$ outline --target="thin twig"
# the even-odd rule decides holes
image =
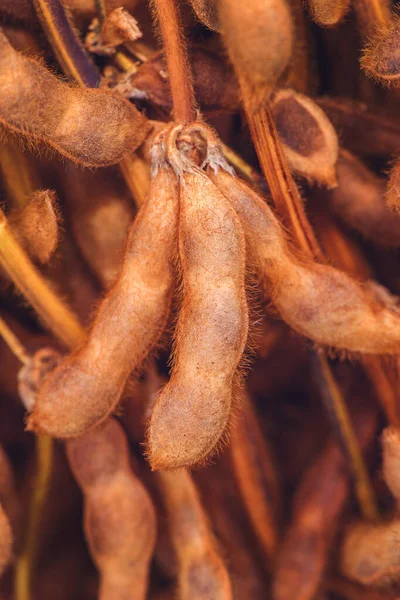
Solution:
[[[196,115],[193,86],[190,65],[187,52],[186,42],[183,35],[181,22],[177,0],[153,0],[160,26],[168,70],[173,107],[174,117],[175,121],[186,123],[196,120]]]
[[[0,335],[13,353],[22,363],[26,365],[30,360],[30,356],[23,345],[12,330],[4,320],[0,316]]]

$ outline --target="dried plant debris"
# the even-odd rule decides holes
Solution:
[[[133,0],[0,0],[0,600],[394,600],[400,590],[400,392],[400,315],[398,261],[400,249],[400,127],[398,89],[400,47],[398,6],[390,0]]]

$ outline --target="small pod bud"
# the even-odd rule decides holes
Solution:
[[[394,16],[388,24],[380,29],[375,33],[366,47],[361,61],[361,65],[365,72],[371,77],[386,85],[397,85],[400,78],[400,19]]]
[[[215,31],[219,31],[220,27],[217,8],[216,4],[217,0],[189,0],[192,7],[198,18],[204,25],[210,29]]]
[[[249,2],[239,2],[235,0],[217,0],[217,5],[223,38],[231,60],[234,66],[239,79],[249,88],[248,95],[255,106],[265,100],[288,65],[292,52],[293,34],[291,16],[286,0],[253,0]]]
[[[312,182],[331,188],[336,186],[336,174],[335,169],[339,152],[339,145],[337,135],[331,123],[324,113],[313,100],[290,89],[281,89],[276,93],[271,104],[271,109],[276,127],[279,135],[290,167],[295,173],[304,177]]]
[[[59,237],[58,226],[58,216],[55,192],[48,190],[35,192],[28,201],[22,208],[12,211],[8,218],[12,230],[15,236],[31,257],[44,264],[48,262],[55,251],[57,246]]]
[[[146,600],[150,560],[154,549],[156,532],[155,513],[151,500],[142,483],[131,469],[128,443],[122,427],[113,419],[109,419],[106,423],[92,432],[67,443],[67,454],[72,471],[82,491],[84,498],[84,530],[91,554],[100,574],[100,586],[99,599],[104,600],[127,600],[133,597],[138,600]]]
[[[2,92],[0,99],[0,122],[5,128],[17,133],[32,141],[44,143],[73,161],[86,166],[104,166],[117,163],[127,154],[135,150],[143,141],[150,129],[146,119],[128,102],[116,94],[105,90],[76,88],[63,83],[36,61],[28,58],[14,50],[4,34],[0,32],[0,81]]]
[[[324,195],[320,202],[327,201],[331,210],[348,226],[359,232],[367,239],[379,245],[393,247],[400,247],[400,216],[390,211],[385,203],[385,188],[384,181],[371,172],[362,162],[345,150],[341,150],[339,161],[337,167],[338,187]]]
[[[308,0],[309,11],[314,21],[319,25],[323,27],[328,27],[336,25],[343,18],[349,7],[350,0]]]

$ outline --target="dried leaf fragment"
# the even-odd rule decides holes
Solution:
[[[117,47],[126,42],[133,42],[141,38],[142,34],[135,18],[127,11],[122,6],[112,11],[105,19],[100,29],[99,19],[95,18],[89,28],[89,32],[85,39],[86,46],[90,52],[101,55],[111,55],[115,53]]]

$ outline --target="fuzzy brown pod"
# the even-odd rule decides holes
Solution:
[[[341,21],[349,8],[350,0],[308,0],[308,5],[310,13],[314,21],[319,25],[323,27],[330,27],[335,25]]]
[[[83,89],[67,85],[49,72],[40,62],[27,58],[22,54],[14,50],[4,34],[0,30],[0,80],[2,91],[0,102],[0,124],[8,130],[23,136],[32,142],[43,143],[73,161],[86,166],[105,166],[119,162],[125,155],[135,150],[144,140],[149,130],[146,119],[135,108],[124,99],[113,93],[105,90]]]
[[[396,160],[396,161],[391,170],[390,173],[386,191],[386,204],[388,209],[396,213],[400,212],[400,160]]]
[[[288,65],[292,54],[293,44],[293,29],[291,16],[286,0],[253,0],[249,2],[238,2],[234,0],[216,0],[223,39],[239,79],[248,89],[248,95],[253,106],[257,106],[267,98]]]
[[[320,344],[356,352],[376,354],[390,354],[400,352],[400,314],[391,304],[387,305],[381,296],[374,293],[370,286],[364,286],[337,269],[299,258],[293,251],[287,240],[282,228],[272,211],[259,195],[249,185],[221,169],[217,174],[210,173],[210,177],[225,196],[230,200],[244,227],[250,264],[254,267],[261,284],[284,320],[296,331]]]
[[[150,418],[147,434],[148,458],[153,470],[170,469],[193,465],[202,461],[215,450],[229,423],[238,383],[238,371],[247,339],[248,327],[248,313],[245,286],[245,240],[239,220],[229,203],[207,176],[197,165],[209,160],[207,139],[211,131],[203,125],[195,123],[186,127],[178,126],[171,130],[168,140],[168,160],[180,179],[179,259],[182,278],[182,299],[175,334],[173,366],[170,380],[158,396]]]
[[[120,181],[116,177],[114,172],[107,171],[94,173],[88,170],[83,170],[73,165],[69,165],[67,169],[62,171],[66,209],[74,238],[85,260],[104,288],[108,288],[115,280],[119,272],[129,229],[134,218],[134,208],[129,194]]]
[[[173,472],[159,472],[157,476],[168,520],[169,531],[173,545],[177,554],[179,571],[178,576],[179,600],[232,600],[232,592],[228,572],[218,551],[217,544],[198,495],[195,484],[186,469],[180,469]]]
[[[69,463],[84,496],[84,530],[91,554],[100,574],[100,583],[99,600],[128,600],[132,598],[132,592],[137,600],[144,600],[147,596],[149,567],[155,543],[156,531],[155,511],[148,493],[140,480],[131,470],[129,448],[125,433],[116,420],[110,418],[106,423],[86,435],[67,442],[66,446]]]
[[[212,30],[216,31],[220,31],[220,24],[218,15],[217,4],[217,0],[189,0],[192,7],[199,20],[207,27]]]
[[[66,358],[45,382],[38,395],[34,410],[28,420],[28,428],[57,437],[69,437],[82,434],[107,418],[118,402],[129,375],[140,368],[143,362],[159,341],[164,329],[169,314],[174,284],[178,209],[178,192],[174,175],[169,168],[160,168],[153,178],[148,199],[135,220],[128,237],[122,268],[119,276],[99,307],[88,337],[82,347]]]
[[[274,96],[270,106],[274,120],[289,166],[293,172],[311,181],[329,188],[335,187],[337,183],[336,178],[336,165],[339,153],[339,145],[336,132],[323,110],[311,99],[291,89],[280,89]]]
[[[400,20],[398,16],[394,15],[387,23],[376,30],[365,48],[361,61],[361,66],[366,73],[374,79],[385,85],[397,85],[400,77],[400,52],[399,48],[400,32]]]
[[[195,46],[189,49],[193,74],[193,84],[197,101],[204,112],[209,112],[221,110],[238,110],[240,106],[240,96],[236,80],[233,73],[217,53]],[[140,66],[135,73],[117,85],[116,89],[129,98],[145,101],[169,114],[172,109],[171,97],[163,52],[160,52]]]
[[[320,202],[327,202],[331,210],[348,226],[362,234],[365,238],[379,245],[394,247],[400,247],[400,216],[390,211],[385,203],[385,182],[373,173],[357,158],[345,150],[341,150],[337,167],[338,187],[320,198]]]
[[[15,531],[18,525],[19,515],[19,503],[15,488],[15,484],[11,465],[4,450],[0,445],[0,575],[2,574],[12,559]]]
[[[58,228],[59,218],[55,192],[51,190],[41,190],[36,192],[30,197],[25,205],[19,209],[14,210],[9,214],[8,219],[11,228],[16,238],[32,258],[44,264],[48,262],[55,251],[59,240],[59,232]]]
[[[382,438],[383,462],[383,474],[385,482],[389,488],[400,509],[400,429],[396,427],[388,427],[383,431]]]

